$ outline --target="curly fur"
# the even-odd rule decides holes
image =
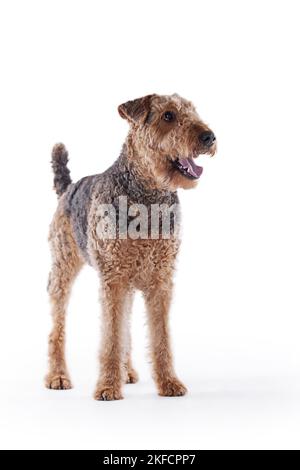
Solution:
[[[72,185],[67,167],[67,151],[62,144],[55,145],[52,156],[52,163],[55,174],[55,190],[61,196],[50,230],[50,242],[52,250],[53,266],[50,274],[49,291],[52,306],[53,326],[49,341],[49,359],[50,369],[46,379],[46,386],[53,389],[64,389],[72,387],[64,356],[66,307],[73,281],[85,262],[93,266],[100,277],[103,326],[100,356],[101,370],[94,397],[98,400],[112,400],[122,398],[122,383],[136,383],[138,376],[132,366],[130,348],[130,311],[135,290],[141,290],[146,304],[150,335],[154,379],[161,396],[180,396],[186,394],[186,389],[176,376],[173,365],[168,326],[168,316],[172,296],[173,274],[180,241],[173,229],[169,239],[130,239],[121,239],[120,234],[114,239],[106,239],[97,229],[101,217],[98,210],[101,204],[113,204],[118,215],[120,195],[128,198],[128,205],[138,203],[150,208],[152,204],[166,204],[168,208],[179,202],[176,188],[190,188],[195,186],[195,181],[189,180],[175,169],[171,162],[180,155],[184,157],[195,156],[205,150],[199,142],[199,133],[209,129],[200,119],[191,103],[176,95],[168,96],[149,95],[126,103],[118,107],[120,115],[130,123],[130,130],[120,156],[112,166],[102,174],[86,177]],[[161,113],[167,109],[176,110],[177,120],[168,127],[161,119]],[[208,152],[214,155],[215,145]]]
[[[52,153],[52,160],[51,162],[54,174],[54,188],[58,196],[60,196],[65,192],[67,188],[71,183],[70,172],[67,166],[68,160],[68,153],[63,143],[59,143],[54,146]]]

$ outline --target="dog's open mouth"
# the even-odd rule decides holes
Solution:
[[[181,173],[186,177],[192,179],[198,179],[201,175],[203,171],[203,167],[196,165],[193,158],[179,158],[173,161],[172,162],[173,166]]]

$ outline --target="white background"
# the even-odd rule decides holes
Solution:
[[[179,449],[300,448],[300,295],[299,205],[300,195],[299,112],[299,14],[297,1],[161,1],[31,1],[3,0],[0,7],[1,86],[0,91],[1,229],[1,299],[0,446],[9,449],[136,449]],[[51,323],[46,288],[50,260],[47,243],[48,226],[56,205],[49,160],[52,144],[62,140],[69,148],[72,179],[103,171],[117,157],[127,132],[127,124],[118,117],[117,106],[124,101],[154,92],[161,94],[176,92],[195,102],[201,115],[211,126],[218,137],[219,149],[215,159],[202,158],[204,173],[197,189],[180,193],[184,219],[183,243],[178,265],[171,322],[177,373],[191,390],[185,398],[157,398],[149,367],[144,308],[141,298],[137,296],[133,315],[134,361],[141,379],[138,385],[125,386],[123,402],[101,403],[91,399],[98,372],[97,356],[100,333],[97,274],[87,267],[76,283],[68,315],[68,358],[75,389],[67,392],[46,391],[42,386],[47,363],[47,338]]]

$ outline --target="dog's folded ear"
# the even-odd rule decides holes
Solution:
[[[141,98],[129,101],[122,104],[118,106],[118,111],[121,117],[128,120],[130,123],[145,122],[151,107],[151,100],[154,95],[147,95]]]

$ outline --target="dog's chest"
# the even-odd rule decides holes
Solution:
[[[135,287],[139,289],[143,290],[149,286],[149,283],[167,279],[171,277],[175,266],[175,262],[179,247],[179,240],[174,238],[166,240],[153,240],[147,244],[141,244],[138,248],[135,256],[132,261],[132,265],[131,276]]]
[[[98,266],[100,263],[100,268],[105,277],[112,279],[118,277],[126,282],[128,281],[138,289],[142,289],[149,284],[149,281],[160,278],[163,279],[173,273],[176,257],[178,252],[180,243],[179,239],[173,238],[165,240],[161,239],[157,240],[132,240],[128,239],[124,240],[99,240],[97,244]]]

